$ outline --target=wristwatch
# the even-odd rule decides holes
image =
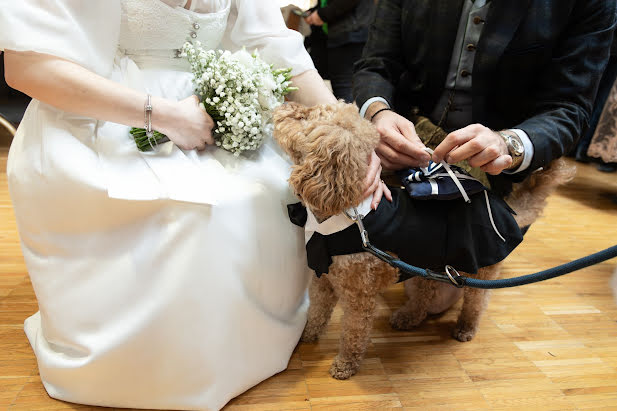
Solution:
[[[514,133],[510,134],[502,131],[497,132],[503,139],[507,147],[509,155],[511,156],[513,161],[511,167],[510,165],[509,170],[514,170],[519,167],[523,160],[525,151],[524,146],[519,136]]]

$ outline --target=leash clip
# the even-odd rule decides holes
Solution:
[[[367,230],[364,228],[362,220],[364,216],[358,213],[357,208],[353,206],[353,215],[351,215],[345,210],[345,215],[357,224],[360,231],[361,238],[364,248],[369,247],[370,243]]]

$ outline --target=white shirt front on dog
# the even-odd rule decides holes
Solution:
[[[314,215],[307,206],[307,220],[305,226],[305,244],[309,242],[314,232],[317,232],[323,235],[329,235],[343,230],[355,223],[344,213],[333,216],[320,223],[319,223]],[[372,211],[371,207],[372,195],[366,197],[356,208],[359,215],[365,216]],[[353,209],[348,209],[347,212],[351,215],[353,215]]]

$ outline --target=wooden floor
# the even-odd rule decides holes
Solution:
[[[318,344],[299,344],[286,370],[231,401],[228,410],[280,410],[471,409],[565,410],[576,409],[617,409],[617,308],[609,287],[609,280],[617,262],[613,260],[570,275],[535,285],[495,291],[477,337],[471,342],[461,343],[449,337],[455,311],[431,320],[412,332],[396,332],[388,326],[388,316],[404,299],[402,286],[392,287],[379,302],[379,313],[370,348],[359,374],[344,382],[331,379],[326,371],[336,351],[341,312],[337,310],[326,334]],[[578,178],[551,198],[544,217],[533,225],[522,244],[506,262],[504,276],[529,273],[568,261],[617,243],[617,174],[602,174],[589,165],[579,165]],[[0,408],[14,410],[91,409],[48,398],[39,378],[35,359],[22,329],[24,319],[37,310],[37,303],[23,263],[6,181],[6,148],[0,148],[0,323]]]

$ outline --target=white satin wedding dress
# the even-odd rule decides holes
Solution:
[[[289,164],[277,146],[269,140],[257,153],[239,158],[213,147],[203,152],[183,151],[168,142],[152,153],[139,153],[128,134],[127,126],[72,115],[35,100],[29,106],[10,149],[8,167],[9,186],[27,266],[41,310],[25,321],[25,331],[36,354],[44,386],[51,397],[78,403],[120,407],[217,410],[235,396],[285,368],[305,324],[305,288],[308,278],[302,232],[288,221],[286,204],[295,200],[287,187]],[[157,0],[21,0],[2,3],[0,18],[0,49],[46,53],[74,61],[101,75],[149,93],[182,100],[194,92],[187,64],[175,53],[186,40],[199,40],[206,47],[259,49],[261,57],[279,67],[293,67],[293,75],[314,68],[297,33],[287,30],[275,2],[256,0],[194,0],[190,10]]]

